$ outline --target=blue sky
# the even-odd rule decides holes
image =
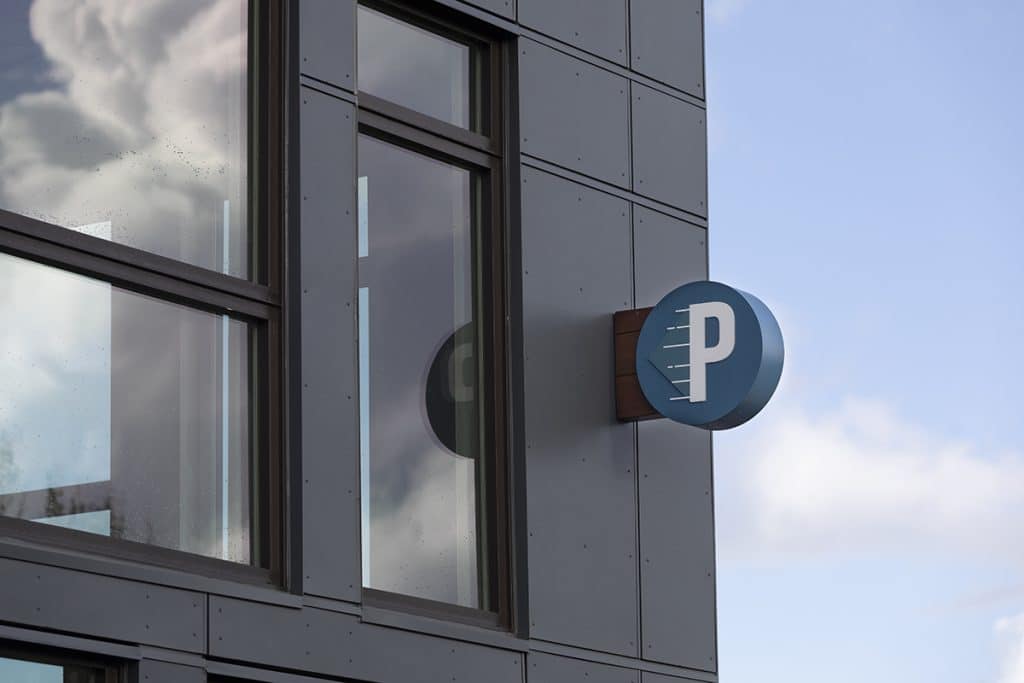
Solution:
[[[1024,683],[1024,489],[1024,421],[1020,417],[1020,383],[1024,378],[1024,307],[1017,298],[1024,288],[1024,3],[1017,1],[953,2],[945,0],[707,0],[707,49],[712,277],[756,293],[775,309],[787,338],[787,367],[778,395],[758,420],[716,438],[720,660],[724,683],[895,681]]]

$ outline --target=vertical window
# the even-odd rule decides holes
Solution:
[[[504,287],[500,115],[499,44],[456,27],[431,20],[384,2],[359,8],[359,318],[361,468],[363,493],[363,582],[372,600],[443,603],[504,619],[507,608],[504,401]]]
[[[230,0],[189,3],[167,0],[115,7],[84,0],[17,0],[0,7],[0,217],[0,451],[0,528],[6,533],[193,567],[200,559],[185,559],[170,550],[258,568],[261,578],[277,569],[275,471],[280,308],[278,181],[269,165],[279,138],[277,2]]]

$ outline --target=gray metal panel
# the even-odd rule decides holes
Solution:
[[[634,189],[638,193],[701,216],[706,216],[707,176],[706,130],[706,111],[698,107],[634,82],[632,90]]]
[[[355,110],[350,104],[304,87],[301,102],[301,179],[302,207],[301,230],[302,329],[303,555],[304,592],[358,602],[361,591],[359,476],[356,323],[356,275],[355,142]]]
[[[356,2],[352,0],[303,0],[299,3],[300,13],[300,34],[301,72],[309,76],[347,90],[355,91],[356,38]]]
[[[0,558],[0,618],[12,623],[193,652],[202,652],[206,643],[205,612],[206,596],[202,594]]]
[[[298,670],[341,675],[349,658],[354,656],[351,633],[360,625],[356,616],[310,608],[295,609],[211,596],[209,614],[209,656]]]
[[[520,0],[519,22],[523,25],[597,55],[626,66],[627,62],[627,0]]]
[[[711,439],[710,432],[662,420],[638,424],[638,460],[640,503],[641,599],[643,658],[708,671],[716,671],[715,571]]]
[[[685,683],[696,679],[681,677],[677,677],[645,671],[641,672],[641,683]]]
[[[516,0],[462,0],[466,3],[489,11],[509,19],[515,20],[516,16]]]
[[[528,658],[527,683],[640,683],[640,671],[623,668],[541,653],[531,653]]]
[[[640,507],[642,658],[697,669],[716,670],[715,618],[714,539],[711,440],[708,432],[662,420],[638,424],[638,459]],[[634,206],[634,245],[637,265],[636,278],[637,306],[650,306],[678,285],[707,277],[706,230],[639,206]]]
[[[351,674],[354,678],[392,683],[436,683],[440,681],[456,681],[498,683],[522,683],[524,654],[410,632],[363,624],[357,632],[357,646],[361,656],[356,660],[358,665]],[[397,658],[393,653],[403,653]]]
[[[519,80],[520,84],[521,148],[522,152],[624,188],[629,188],[630,172],[629,110],[628,83],[626,79],[533,41],[522,39],[520,43]]]
[[[687,282],[706,279],[708,274],[706,241],[708,233],[705,229],[638,205],[634,205],[634,244],[636,269],[635,282],[637,307],[653,306],[674,288]]]
[[[207,677],[204,669],[195,667],[153,660],[141,660],[138,664],[138,683],[206,683]]]
[[[612,312],[632,306],[631,254],[628,206],[624,200],[527,167],[523,169],[523,284],[529,557],[530,637],[633,657],[637,652],[637,603],[636,512],[633,426],[616,423],[613,387]]]
[[[210,606],[210,656],[322,674],[389,683],[433,683],[444,680],[522,683],[522,654],[478,645],[361,623],[357,616],[307,607],[297,610],[212,596]]]
[[[698,97],[704,98],[704,67],[703,16],[701,0],[631,0],[630,16],[631,26],[631,63],[633,70]]]

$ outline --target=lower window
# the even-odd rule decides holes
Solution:
[[[0,681],[7,683],[114,683],[119,680],[117,669],[78,661],[73,657],[65,657],[49,655],[24,655],[16,651],[9,650],[0,643]]]
[[[363,489],[363,571],[365,587],[476,609],[495,610],[496,521],[493,516],[495,463],[488,433],[491,409],[485,337],[487,328],[480,263],[484,253],[480,226],[483,201],[481,174],[363,134],[359,139],[360,197],[360,400]]]
[[[259,342],[258,326],[240,319],[183,306],[122,289],[117,286],[7,254],[0,254],[0,509],[1,517],[30,521],[33,537],[73,530],[245,564],[262,565],[257,483],[262,479],[254,454],[252,393]]]

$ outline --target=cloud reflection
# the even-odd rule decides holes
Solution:
[[[0,207],[68,227],[111,220],[114,240],[207,267],[220,268],[224,202],[228,200],[232,214],[231,273],[246,275],[245,194],[247,15],[242,0],[135,0],[36,0],[29,9],[28,26],[44,58],[32,65],[38,81],[53,85],[0,102]],[[24,21],[19,7],[0,8],[0,21]]]

